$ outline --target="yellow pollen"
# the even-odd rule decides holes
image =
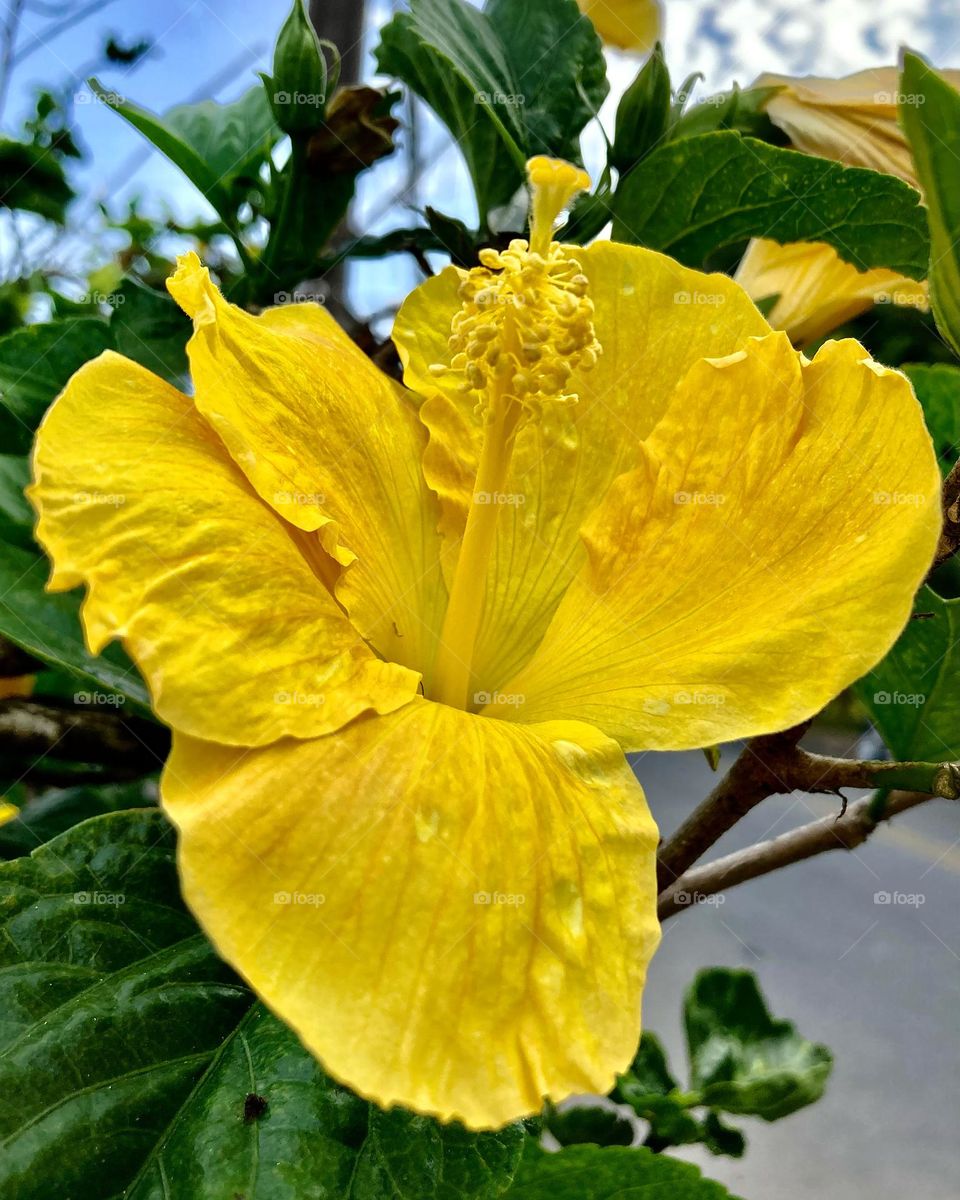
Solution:
[[[459,297],[462,304],[452,320],[448,363],[430,365],[433,375],[457,374],[462,392],[472,396],[483,420],[484,432],[471,505],[459,551],[435,665],[432,698],[460,708],[472,707],[472,659],[482,616],[487,568],[495,545],[499,500],[507,484],[515,437],[524,424],[539,422],[546,406],[573,403],[578,397],[571,384],[574,371],[594,366],[601,349],[595,335],[588,280],[570,249],[552,240],[557,217],[591,181],[584,171],[562,161],[538,156],[527,163],[531,195],[530,240],[514,239],[503,252],[488,248],[480,251],[480,266],[460,273]]]
[[[431,371],[438,375],[451,371],[459,375],[464,392],[475,393],[475,402],[486,412],[495,398],[521,404],[524,420],[536,420],[546,402],[571,403],[578,397],[566,388],[573,369],[593,366],[600,351],[593,327],[593,308],[587,279],[569,249],[553,241],[553,231],[558,215],[590,182],[586,172],[566,162],[541,156],[527,162],[531,196],[530,240],[514,239],[503,252],[488,248],[480,251],[481,266],[462,272],[459,294],[462,305],[452,320],[449,364],[432,364]]]

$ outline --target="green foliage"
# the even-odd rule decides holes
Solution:
[[[908,364],[903,369],[910,379],[924,412],[924,417],[934,443],[942,474],[946,476],[960,453],[960,369],[949,364],[940,363],[936,364]]]
[[[722,1185],[705,1179],[696,1167],[642,1148],[628,1149],[616,1147],[572,1146],[554,1154],[546,1153],[531,1142],[527,1147],[513,1183],[503,1200],[648,1200],[736,1200]]]
[[[608,88],[600,43],[590,22],[580,15],[575,0],[531,0],[523,4],[490,0],[482,13],[464,0],[411,0],[409,13],[397,14],[382,31],[377,56],[379,70],[403,81],[430,105],[449,129],[464,156],[472,178],[483,225],[491,209],[507,202],[523,181],[525,159],[541,152],[579,161],[578,136],[605,96]]]
[[[658,42],[653,52],[624,93],[617,108],[614,140],[609,155],[611,164],[624,174],[665,139],[671,118],[671,82],[662,47]]]
[[[33,544],[32,532],[34,521],[34,514],[24,495],[24,490],[30,479],[30,469],[28,460],[25,456],[2,454],[0,458],[0,540],[27,548]]]
[[[50,789],[37,795],[23,798],[18,817],[0,826],[0,859],[11,859],[30,854],[40,846],[81,822],[96,816],[127,809],[149,807],[155,803],[157,788],[155,781],[148,779],[130,783]]]
[[[720,249],[753,237],[766,237],[782,243],[804,241],[826,242],[861,270],[884,266],[916,279],[924,279],[928,269],[929,242],[918,194],[898,179],[768,145],[731,131],[705,133],[666,144],[653,152],[621,181],[614,202],[614,238],[662,251],[690,266],[701,267]]]
[[[65,209],[75,195],[59,161],[42,146],[0,137],[0,206],[32,212],[61,223],[65,218]]]
[[[6,452],[29,453],[35,430],[44,413],[70,377],[85,362],[113,345],[107,323],[96,319],[84,318],[63,322],[25,327],[0,338],[0,442]]]
[[[944,600],[928,586],[916,595],[914,615],[887,656],[858,683],[856,690],[888,747],[897,759],[937,762],[960,759],[960,600]]]
[[[160,117],[103,88],[95,79],[90,85],[99,97],[163,153],[206,198],[231,233],[238,234],[238,208],[260,184],[259,175],[272,145],[280,135],[264,89],[257,84],[232,104],[224,105],[209,101],[177,106]]]
[[[38,553],[0,542],[0,635],[41,660],[68,672],[80,690],[92,684],[121,694],[141,711],[149,710],[149,696],[139,673],[118,645],[113,643],[99,656],[90,655],[84,645],[79,616],[80,592],[48,593],[43,589],[49,573],[49,562]]]
[[[772,1019],[752,972],[715,969],[700,971],[685,1000],[685,1026],[691,1064],[691,1083],[706,1105],[729,1113],[759,1117],[769,1122],[781,1118],[820,1099],[832,1067],[832,1057],[827,1048],[804,1040],[789,1021]]]
[[[131,277],[125,280],[111,299],[112,313],[109,326],[117,352],[135,361],[170,382],[182,386],[189,372],[185,347],[192,330],[192,323],[166,291],[160,292]]]
[[[768,1121],[776,1120],[820,1099],[833,1062],[828,1049],[800,1038],[791,1023],[771,1018],[755,977],[748,972],[716,968],[701,971],[688,991],[683,1011],[691,1075],[690,1088],[684,1091],[671,1073],[663,1046],[653,1034],[645,1031],[632,1066],[618,1081],[612,1097],[628,1105],[651,1126],[646,1144],[656,1149],[702,1142],[712,1153],[740,1157],[746,1148],[743,1133],[722,1123],[721,1113],[756,1116]],[[703,1118],[695,1116],[692,1110],[706,1108]]]
[[[68,1194],[75,1200],[95,1200],[244,1195],[245,1200],[423,1200],[497,1200],[515,1173],[526,1134],[520,1124],[480,1135],[397,1110],[383,1112],[332,1082],[292,1033],[267,1012],[216,957],[179,899],[172,830],[155,809],[104,815],[74,827],[28,857],[0,864],[0,1137],[4,1138],[0,1191],[11,1200],[48,1200]]]
[[[938,326],[957,354],[960,350],[960,198],[956,183],[957,162],[960,157],[960,94],[918,56],[908,53],[904,57],[900,88],[899,116],[912,151],[918,178],[925,195],[931,237],[930,288],[931,302]]]

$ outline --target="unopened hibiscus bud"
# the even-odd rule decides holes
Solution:
[[[294,0],[293,7],[279,34],[274,53],[273,76],[263,78],[277,123],[284,132],[293,135],[312,132],[322,126],[328,89],[328,69],[323,46],[304,8],[303,0]]]

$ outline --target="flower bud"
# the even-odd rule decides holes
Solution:
[[[328,69],[323,47],[305,10],[303,0],[294,0],[291,11],[280,31],[274,53],[272,77],[263,77],[277,123],[284,132],[291,135],[312,133],[323,125],[328,85]]]

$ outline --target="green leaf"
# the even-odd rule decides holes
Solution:
[[[437,113],[463,153],[475,188],[482,223],[491,209],[506,203],[523,182],[525,160],[533,154],[545,153],[579,161],[579,135],[606,95],[607,85],[602,48],[590,22],[581,15],[575,0],[490,0],[482,12],[464,0],[411,0],[409,12],[396,15],[383,29],[377,52],[378,69],[403,81]]]
[[[827,242],[846,260],[862,270],[885,266],[917,280],[926,277],[929,257],[929,240],[919,194],[897,178],[780,148],[729,131],[708,133],[668,143],[654,151],[621,181],[614,203],[614,239],[659,249],[689,266],[701,267],[719,248],[761,236],[783,243],[803,241]]]
[[[209,100],[177,106],[169,110],[163,118],[164,125],[202,159],[223,190],[236,202],[239,197],[234,193],[237,187],[245,188],[258,179],[260,168],[265,161],[272,146],[281,136],[266,92],[260,84],[255,84],[234,102],[225,104]]]
[[[545,1119],[547,1128],[561,1145],[585,1144],[630,1146],[634,1139],[634,1129],[631,1123],[615,1111],[595,1104],[573,1106],[560,1110],[550,1107]]]
[[[669,135],[671,139],[685,138],[719,130],[732,130],[766,141],[780,142],[786,137],[767,117],[765,109],[770,99],[783,89],[778,86],[742,90],[735,84],[731,91],[707,97],[683,114],[671,127]]]
[[[142,709],[149,709],[149,694],[136,669],[119,646],[112,643],[100,656],[93,656],[85,649],[79,615],[81,597],[78,591],[66,593],[48,593],[43,590],[50,566],[45,559],[34,553],[12,545],[0,543],[0,634],[41,660],[68,671],[79,684],[95,684],[120,693]]]
[[[51,789],[26,800],[16,818],[0,826],[0,858],[10,859],[29,854],[42,844],[58,836],[79,823],[98,815],[127,809],[148,807],[156,802],[157,786],[155,781],[147,779],[129,783]]]
[[[934,443],[942,475],[946,477],[960,453],[960,369],[949,364],[907,364],[901,368],[911,381],[924,412],[925,421]]]
[[[67,1196],[77,1200],[163,1200],[175,1196],[287,1200],[497,1200],[515,1173],[526,1134],[520,1123],[494,1133],[478,1134],[398,1110],[383,1112],[331,1081],[290,1030],[268,1013],[217,958],[180,901],[172,831],[158,810],[114,812],[76,826],[27,857],[0,865],[0,1038],[0,1194],[12,1200]]]
[[[24,495],[24,489],[30,481],[30,468],[28,459],[24,456],[2,454],[0,458],[0,540],[13,543],[28,548],[33,544],[32,532],[35,516]]]
[[[118,352],[140,364],[171,383],[182,386],[188,371],[185,345],[192,332],[192,323],[167,293],[157,291],[129,277],[112,298],[113,309],[110,326]]]
[[[657,43],[653,52],[623,95],[618,106],[615,121],[615,134],[609,160],[621,173],[625,173],[650,152],[664,139],[669,125],[671,108],[671,81],[661,44]]]
[[[722,1185],[703,1178],[698,1168],[644,1148],[572,1146],[555,1153],[544,1152],[532,1140],[528,1145],[513,1184],[504,1195],[504,1200],[735,1200]]]
[[[67,181],[62,166],[49,148],[27,142],[20,142],[0,136],[0,206],[15,210],[26,210],[61,224],[65,221],[67,204],[73,199],[74,193]]]
[[[107,323],[94,319],[78,319],[49,324],[34,325],[15,330],[0,339],[0,442],[5,452],[24,454],[30,451],[35,430],[46,410],[66,384],[71,375],[87,361],[114,345]]]
[[[960,600],[944,600],[926,586],[917,595],[914,606],[915,615],[885,658],[856,685],[857,693],[867,708],[875,725],[895,758],[902,761],[946,761],[960,758]]]
[[[78,826],[30,856],[0,865],[0,1135],[0,1194],[11,1200],[31,1200],[54,1195],[101,1200],[118,1196],[158,1134],[187,1096],[224,1037],[250,1003],[250,995],[220,963],[182,906],[173,856],[173,832],[156,811],[109,814]]]
[[[234,103],[225,105],[210,101],[178,106],[160,117],[100,87],[96,80],[90,80],[92,90],[168,158],[207,199],[229,228],[233,228],[241,191],[254,181],[272,143],[279,135],[266,94],[258,83]]]
[[[684,1016],[691,1064],[691,1082],[705,1105],[731,1113],[757,1116],[771,1122],[820,1099],[833,1063],[828,1048],[803,1040],[790,1022],[771,1018],[753,973],[712,967],[699,973],[686,996]]]
[[[527,158],[540,153],[580,162],[579,135],[587,123],[597,114],[609,90],[602,44],[590,20],[582,14],[575,0],[531,0],[522,4],[513,0],[487,0],[484,11],[504,50],[522,101],[521,115],[524,132],[521,145]]]
[[[669,1068],[665,1051],[657,1036],[644,1030],[636,1056],[628,1071],[619,1078],[611,1097],[615,1101],[628,1104],[650,1127],[648,1145],[659,1150],[672,1146],[692,1144],[705,1140],[706,1136],[705,1126],[687,1110],[699,1103],[699,1097],[682,1093]]]
[[[931,305],[939,328],[959,356],[960,349],[960,191],[957,187],[957,163],[960,158],[960,94],[917,55],[906,53],[900,83],[899,117],[911,148],[919,182],[925,194],[931,237],[930,284]]]
[[[434,110],[447,127],[464,156],[476,191],[482,221],[491,208],[506,203],[522,182],[525,160],[518,84],[513,80],[505,52],[484,14],[462,0],[411,0],[410,11],[398,14],[381,30],[381,40],[376,52],[378,71],[403,81]]]

